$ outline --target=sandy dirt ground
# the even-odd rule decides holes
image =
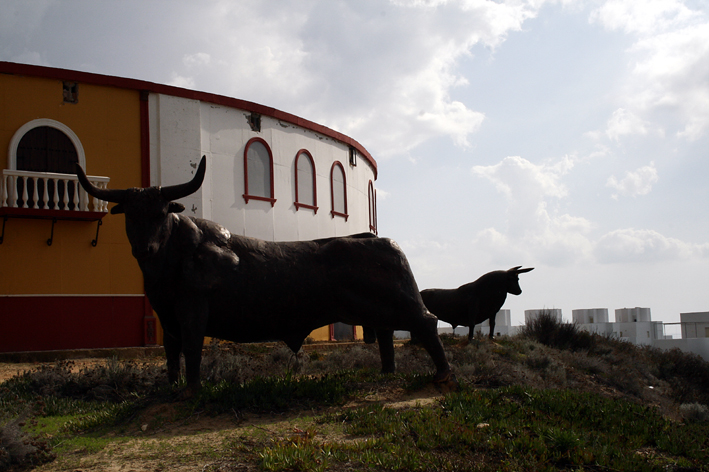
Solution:
[[[0,363],[0,382],[4,382],[14,376],[22,373],[26,371],[31,371],[43,365],[53,365],[56,363],[47,363],[36,362],[32,363]],[[77,371],[83,367],[97,364],[104,363],[105,359],[86,358],[88,359],[71,359],[75,366],[71,369]]]
[[[334,408],[269,414],[260,414],[237,412],[212,417],[198,412],[187,418],[178,414],[179,403],[155,405],[142,412],[127,425],[115,438],[106,437],[109,443],[95,451],[89,446],[63,453],[52,462],[41,465],[33,470],[40,472],[132,472],[243,471],[261,470],[253,458],[247,459],[249,450],[301,435],[314,434],[317,441],[329,442],[352,441],[339,428],[317,422],[316,417],[369,403],[376,403],[395,408],[413,408],[432,404],[443,398],[433,386],[414,393],[408,393],[401,389],[373,391],[358,402]],[[45,364],[44,363],[0,363],[0,382]],[[72,369],[77,371],[83,367],[103,363],[105,359],[72,359]]]

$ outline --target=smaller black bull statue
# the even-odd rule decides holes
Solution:
[[[493,340],[496,315],[505,302],[507,294],[520,295],[522,291],[519,284],[519,274],[529,272],[534,268],[521,269],[521,265],[505,271],[500,270],[487,273],[475,281],[461,286],[456,289],[428,289],[421,291],[421,296],[427,308],[442,321],[450,323],[454,329],[458,326],[469,326],[468,342],[473,339],[475,325],[489,320],[490,331],[489,338]]]
[[[382,340],[380,350],[383,372],[393,372],[395,368],[392,335],[394,329],[404,329],[416,334],[436,366],[435,382],[443,390],[453,389],[457,386],[437,333],[437,320],[424,306],[411,270],[403,253],[393,241],[368,234],[295,242],[270,242],[233,234],[213,221],[179,215],[185,206],[172,201],[193,194],[203,183],[207,159],[203,157],[193,179],[187,183],[166,187],[132,188],[126,190],[100,189],[89,183],[82,168],[77,165],[77,174],[82,187],[95,198],[118,204],[111,209],[112,214],[124,213],[126,231],[132,250],[143,274],[145,292],[163,327],[168,376],[171,382],[177,382],[180,368],[180,353],[185,354],[187,395],[193,394],[200,387],[200,360],[205,336],[239,342],[284,341],[294,353],[299,350],[306,337],[316,328],[337,322],[374,327]]]

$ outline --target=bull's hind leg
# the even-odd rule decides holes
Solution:
[[[418,323],[410,330],[419,340],[421,344],[431,357],[436,367],[436,373],[434,379],[434,384],[444,393],[458,389],[458,383],[453,373],[447,360],[443,346],[438,335],[437,328],[438,319],[429,313],[425,313]]]
[[[393,344],[393,330],[377,329],[376,332],[376,338],[377,338],[382,366],[382,373],[395,373],[395,356]]]

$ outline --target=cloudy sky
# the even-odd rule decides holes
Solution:
[[[5,0],[0,11],[0,60],[57,67],[134,78],[232,96],[281,109],[339,130],[362,143],[378,161],[379,234],[398,240],[409,258],[420,287],[456,287],[490,271],[520,265],[536,269],[520,277],[524,293],[505,302],[516,325],[522,323],[525,309],[561,308],[567,320],[576,308],[609,308],[611,320],[616,307],[651,307],[653,320],[677,322],[680,312],[709,311],[709,0],[678,0],[283,0],[195,1]]]

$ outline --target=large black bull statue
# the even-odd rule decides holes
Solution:
[[[394,241],[367,234],[300,242],[271,242],[235,235],[212,221],[180,215],[185,206],[172,201],[193,194],[201,185],[206,171],[206,157],[203,157],[193,179],[187,183],[166,187],[132,188],[125,190],[101,189],[93,186],[78,165],[77,172],[81,185],[92,196],[115,204],[111,214],[124,213],[127,236],[144,277],[145,291],[164,329],[164,343],[169,381],[176,382],[179,374],[180,352],[185,356],[188,395],[200,387],[200,363],[204,337],[208,336],[238,342],[257,342],[282,340],[296,353],[305,339],[316,328],[336,322],[374,327],[385,342],[379,344],[383,371],[393,373],[395,366],[391,338],[393,329],[406,329],[416,334],[431,357],[437,370],[434,381],[446,391],[456,385],[437,333],[437,319],[426,310],[406,258]]]

